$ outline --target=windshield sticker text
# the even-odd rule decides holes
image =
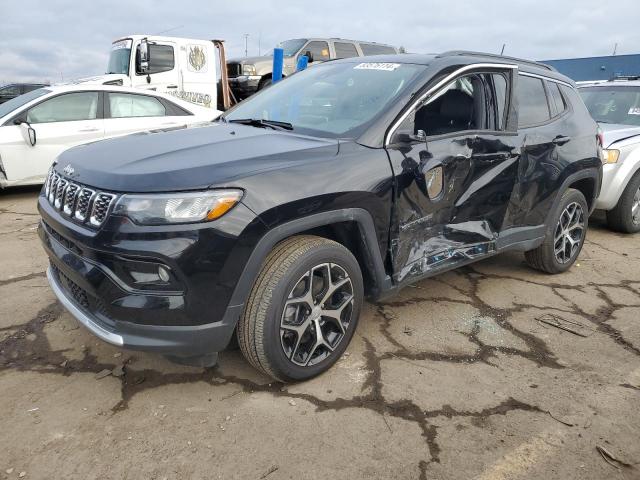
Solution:
[[[355,66],[354,69],[373,70],[389,71],[393,71],[401,66],[397,63],[375,63],[361,63]]]
[[[114,42],[112,45],[112,50],[117,50],[131,48],[131,40],[120,40],[122,41]]]

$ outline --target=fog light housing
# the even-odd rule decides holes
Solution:
[[[167,268],[163,266],[159,266],[158,271],[158,275],[159,279],[167,284],[170,280],[170,274]]]

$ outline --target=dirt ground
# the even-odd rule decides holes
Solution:
[[[372,479],[640,479],[640,237],[621,236],[606,230],[601,219],[595,218],[578,265],[562,276],[546,276],[526,268],[521,254],[505,254],[415,285],[387,303],[366,305],[355,337],[345,356],[329,372],[309,382],[293,385],[271,383],[247,365],[237,350],[222,353],[217,368],[201,369],[175,365],[157,356],[119,350],[101,342],[81,328],[57,303],[45,280],[46,258],[37,238],[36,189],[0,192],[0,479],[116,478],[137,479]],[[544,323],[557,321],[574,333]]]

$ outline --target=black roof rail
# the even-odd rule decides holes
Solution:
[[[500,59],[511,61],[541,68],[551,71],[557,71],[554,67],[540,62],[513,57],[495,54],[471,51],[457,50],[452,50],[439,54],[438,57],[453,56],[467,56],[484,57]]]
[[[640,75],[616,75],[618,76],[614,76],[608,80],[609,82],[620,81],[631,81],[640,80]]]

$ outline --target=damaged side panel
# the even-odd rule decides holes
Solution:
[[[396,180],[396,208],[393,225],[391,254],[395,281],[399,283],[410,282],[417,278],[450,269],[496,252],[496,242],[500,234],[516,180],[519,155],[517,136],[460,134],[452,138],[442,138],[409,147],[393,148],[388,149]],[[432,184],[442,181],[441,191]]]

